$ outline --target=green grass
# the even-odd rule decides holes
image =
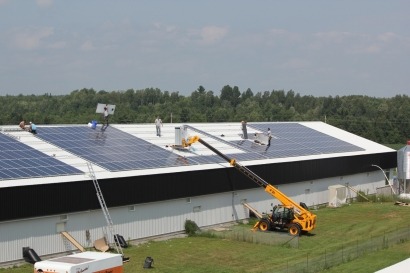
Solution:
[[[152,272],[163,273],[183,272],[190,273],[221,272],[231,273],[248,272],[252,273],[281,271],[297,263],[303,263],[308,259],[314,259],[341,249],[347,249],[363,242],[369,241],[399,229],[408,227],[410,220],[410,207],[397,206],[392,202],[384,203],[356,203],[339,208],[322,208],[316,211],[318,218],[318,224],[312,236],[301,236],[296,247],[278,245],[274,246],[261,243],[257,241],[252,243],[238,240],[222,239],[215,236],[176,238],[164,241],[152,241],[124,249],[125,256],[130,257],[130,262],[124,265],[125,273],[147,272],[143,267],[144,261],[147,256],[153,257],[154,261]],[[322,272],[373,272],[387,266],[409,257],[410,251],[410,241],[405,241],[400,244],[390,246],[381,250],[367,253],[356,258]],[[0,269],[0,273],[31,273],[33,266],[28,264],[18,268]],[[251,226],[240,226],[234,228],[242,228],[248,233]],[[274,232],[271,236],[281,236],[281,234]]]
[[[369,253],[357,259],[351,261],[331,268],[322,272],[331,273],[349,273],[353,272],[358,273],[367,273],[374,272],[391,265],[406,259],[410,257],[410,241],[402,244],[395,245],[386,249],[380,251]]]

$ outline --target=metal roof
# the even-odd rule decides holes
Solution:
[[[97,179],[106,178],[145,175],[215,168],[222,168],[228,166],[226,162],[198,142],[189,148],[175,149],[176,128],[186,127],[188,136],[197,135],[223,153],[245,165],[257,165],[282,162],[387,152],[394,150],[322,122],[248,122],[247,127],[248,139],[244,139],[241,123],[196,123],[180,124],[170,123],[162,125],[162,137],[157,137],[154,124],[114,124],[104,128],[99,125],[94,129],[86,125],[37,125],[37,135],[12,127],[3,127],[0,136],[0,147],[2,151],[0,158],[0,187],[6,187],[35,184],[67,182],[89,180],[87,162],[92,162]],[[267,146],[267,131],[269,127],[272,134],[271,145]]]

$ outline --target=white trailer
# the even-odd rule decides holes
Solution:
[[[34,265],[34,273],[104,273],[109,272],[112,273],[123,273],[123,263],[121,254],[106,253],[100,252],[93,252],[89,251],[76,254],[55,258],[48,260],[36,262]]]
[[[407,259],[390,266],[375,272],[376,273],[404,273],[409,272],[410,262],[410,258],[407,258]]]

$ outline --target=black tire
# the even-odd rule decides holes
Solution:
[[[265,219],[261,219],[259,222],[259,223],[258,227],[260,231],[269,231],[270,229],[270,224],[269,220]]]
[[[298,224],[294,223],[293,223],[289,225],[288,229],[288,233],[293,236],[300,236],[301,232],[301,228]]]

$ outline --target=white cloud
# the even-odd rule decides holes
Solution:
[[[87,51],[94,50],[95,48],[95,47],[92,42],[93,41],[88,40],[86,41],[82,44],[80,48],[81,48],[81,50]]]
[[[364,48],[363,51],[365,53],[367,53],[372,54],[381,52],[382,49],[381,46],[374,44],[375,45],[370,45]]]
[[[203,43],[208,44],[212,44],[222,39],[226,36],[228,32],[228,28],[224,27],[211,26],[207,26],[202,28],[200,34]]]
[[[159,22],[157,22],[153,24],[156,29],[164,31],[168,33],[175,32],[177,30],[176,26],[172,25],[165,25]]]
[[[63,41],[58,41],[60,42],[56,42],[49,45],[48,48],[55,49],[61,49],[66,47],[67,45],[67,43]]]
[[[12,35],[12,42],[13,46],[17,47],[17,48],[29,50],[37,48],[41,46],[42,40],[49,37],[54,34],[54,29],[51,27],[45,27],[41,28],[36,28],[16,29]]]
[[[349,32],[342,32],[332,31],[330,32],[319,32],[314,35],[316,38],[325,43],[341,43],[345,41],[353,36],[353,34]]]
[[[391,32],[385,32],[387,33],[383,33],[377,36],[378,40],[385,42],[390,42],[398,38],[398,37],[395,33]]]
[[[53,0],[36,0],[36,4],[41,7],[48,7],[52,5],[53,5]]]
[[[385,47],[382,45],[393,40],[396,36],[392,33],[385,33],[377,35],[363,34],[354,33],[350,32],[345,32],[331,31],[329,32],[320,32],[314,34],[314,40],[310,47],[318,50],[322,50],[325,48],[332,48],[335,50],[341,50],[338,52],[343,52],[349,54],[376,54],[382,52]]]
[[[270,34],[275,35],[282,35],[288,33],[286,30],[282,29],[271,29],[269,32]]]
[[[301,34],[302,33],[292,32],[288,31],[284,29],[270,29],[267,33],[267,35],[264,34],[263,38],[265,41],[267,45],[271,46],[280,45],[278,44],[296,45],[300,44],[300,43],[305,41],[305,40]]]

